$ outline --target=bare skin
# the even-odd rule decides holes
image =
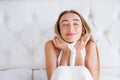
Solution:
[[[72,13],[68,13],[64,15],[61,18],[60,23],[60,27],[61,35],[63,38],[64,39],[62,40],[57,37],[54,37],[54,39],[49,41],[45,44],[45,48],[46,64],[46,68],[47,72],[48,80],[50,80],[52,74],[58,66],[65,66],[69,66],[70,51],[68,47],[63,41],[63,40],[65,41],[69,43],[71,43],[75,41],[77,41],[77,43],[75,45],[76,51],[76,55],[75,66],[85,66],[90,72],[94,79],[95,79],[95,77],[97,73],[97,63],[98,65],[97,56],[97,51],[96,47],[97,49],[95,42],[94,42],[90,40],[89,41],[89,36],[83,35],[82,34],[82,27],[81,23],[82,25],[80,18],[76,14]],[[83,59],[81,53],[81,51],[84,47],[86,49],[86,53],[85,62]],[[60,53],[61,50],[63,53],[61,60],[59,65],[58,64],[58,57]]]

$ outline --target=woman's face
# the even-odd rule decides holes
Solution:
[[[74,13],[68,13],[64,14],[61,18],[59,23],[60,25],[60,32],[62,37],[65,41],[70,43],[76,41],[80,39],[82,31],[82,25],[80,17],[76,14]]]

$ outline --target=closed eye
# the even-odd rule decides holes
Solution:
[[[78,22],[74,22],[73,25],[79,25],[79,23]]]
[[[63,27],[68,26],[70,25],[68,24],[62,24]]]
[[[74,25],[78,25],[80,24],[74,23]]]

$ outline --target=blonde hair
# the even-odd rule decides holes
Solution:
[[[61,17],[65,14],[69,13],[73,13],[79,16],[81,20],[83,29],[85,30],[85,33],[83,34],[87,34],[85,35],[90,36],[90,40],[93,41],[94,41],[94,40],[91,34],[91,30],[89,26],[85,20],[77,11],[73,10],[66,10],[62,12],[59,16],[55,25],[54,30],[56,35],[62,39],[62,37],[60,31],[60,26],[59,25],[61,24],[59,24]],[[97,50],[97,55],[98,61],[98,65],[97,69],[98,73],[95,80],[99,80],[100,72],[100,64],[98,52],[98,48]]]
[[[76,11],[74,10],[68,10],[64,11],[60,14],[58,19],[56,23],[54,28],[55,32],[56,35],[62,39],[62,37],[60,31],[60,25],[59,27],[60,24],[59,23],[61,18],[64,14],[71,13],[77,14],[80,18],[82,23],[83,29],[85,29],[85,34],[90,35],[90,40],[94,40],[93,39],[91,35],[91,29],[90,28],[83,17]]]

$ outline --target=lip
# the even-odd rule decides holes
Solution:
[[[65,35],[70,36],[74,36],[76,34],[74,33],[68,33]]]

